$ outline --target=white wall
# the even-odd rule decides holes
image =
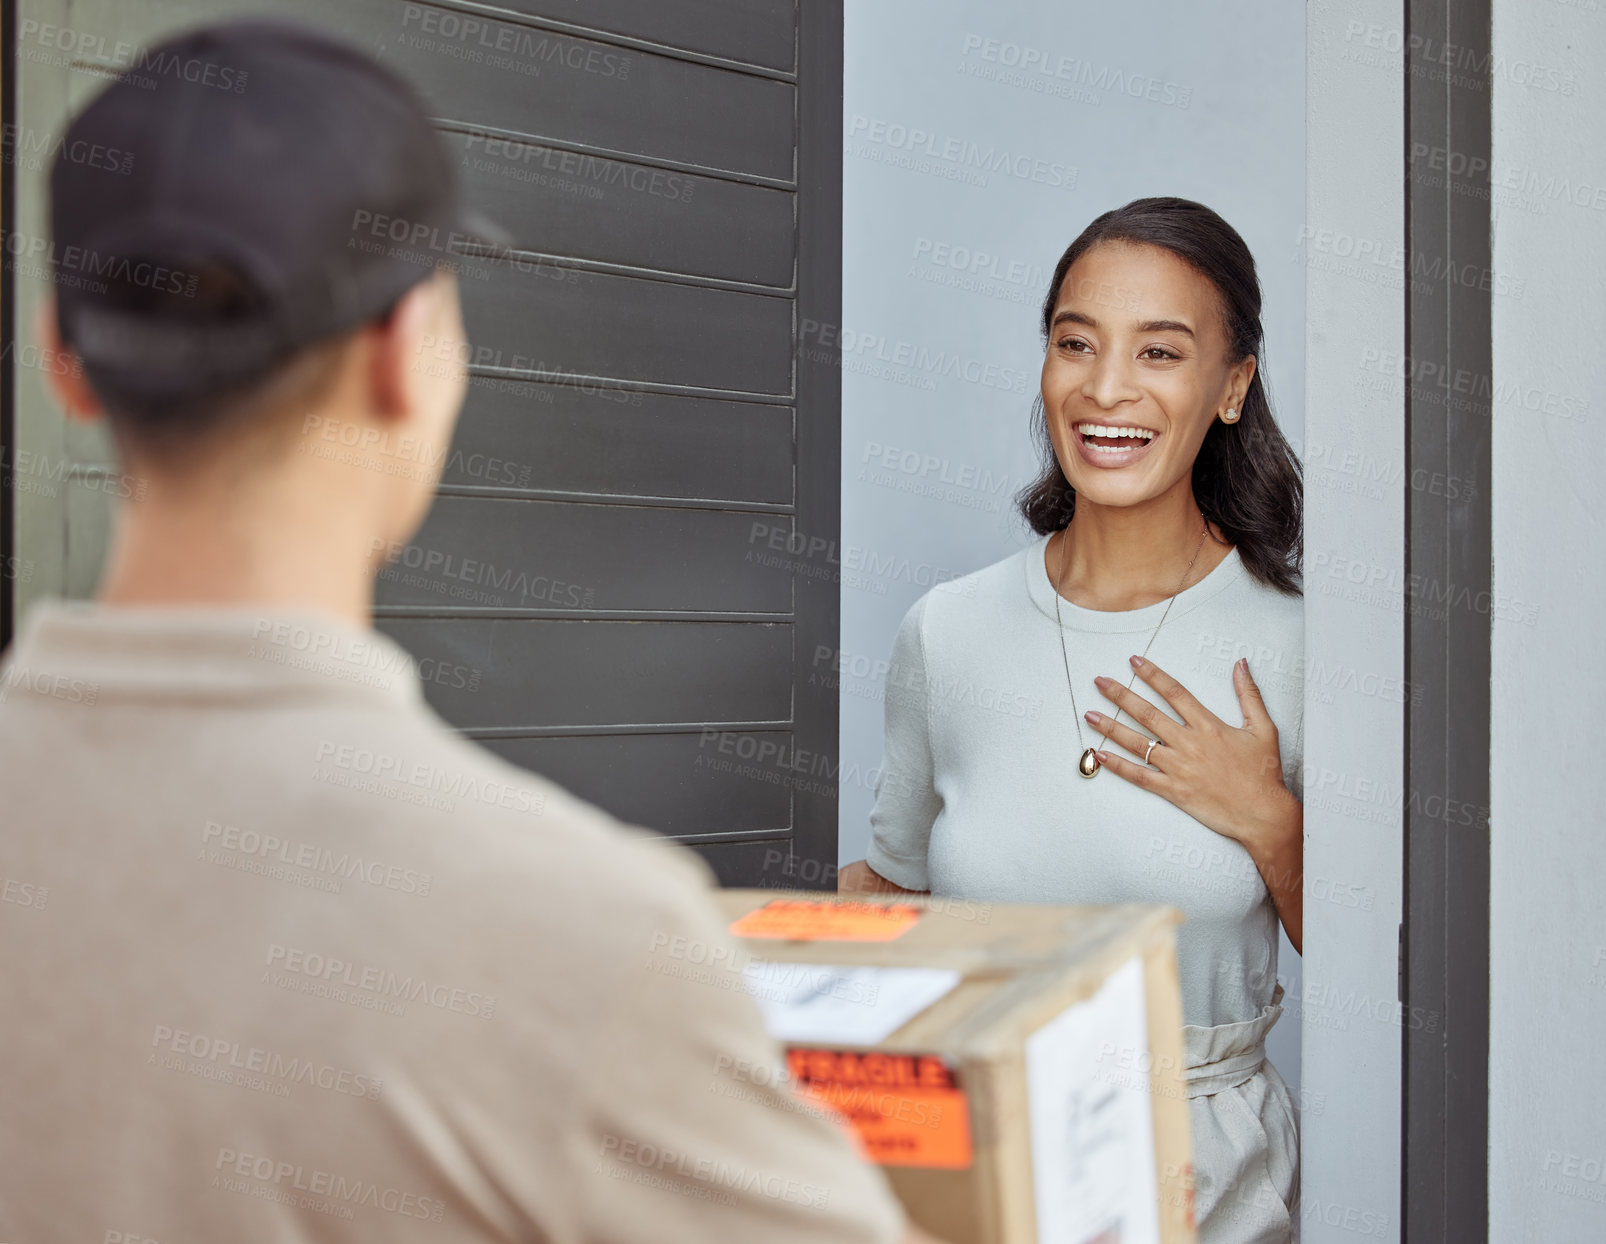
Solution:
[[[1042,355],[1036,317],[1056,260],[1078,232],[1098,214],[1138,197],[1173,193],[1212,205],[1247,239],[1261,269],[1268,348],[1263,366],[1284,431],[1297,446],[1303,441],[1304,355],[1305,31],[1301,6],[1282,0],[1245,0],[1207,5],[1180,0],[1066,6],[1034,0],[848,0],[845,39],[842,708],[841,859],[863,858],[882,739],[881,680],[870,671],[887,656],[903,613],[933,582],[970,572],[1015,551],[1029,539],[1010,498],[1037,470],[1028,421]],[[1300,1059],[1298,1007],[1272,1033],[1270,1056],[1297,1091]],[[1285,942],[1279,964],[1290,1001],[1300,993],[1299,960]],[[979,170],[966,156],[972,160],[1008,158],[1009,172]]]
[[[1403,1014],[1397,999],[1397,960],[1402,874],[1403,670],[1404,473],[1403,104],[1400,7],[1394,0],[1315,0],[1307,6],[1308,64],[1306,299],[1306,715],[1304,985],[1298,1010],[1304,1021],[1303,1244],[1336,1244],[1361,1238],[1399,1241],[1401,1039],[1404,1023],[1436,1023],[1434,1016]]]
[[[1492,270],[1524,285],[1522,298],[1493,298],[1493,570],[1495,591],[1535,605],[1531,624],[1495,616],[1491,718],[1491,902],[1490,1237],[1501,1244],[1606,1240],[1606,899],[1606,769],[1600,753],[1606,742],[1606,659],[1597,624],[1606,601],[1606,502],[1599,482],[1606,456],[1606,125],[1600,67],[1606,60],[1606,8],[1596,0],[1580,4],[1494,0]]]

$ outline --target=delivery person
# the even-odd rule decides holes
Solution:
[[[448,159],[412,91],[367,56],[295,27],[256,23],[212,26],[168,43],[157,55],[205,71],[114,82],[74,119],[60,151],[96,144],[128,155],[114,170],[58,157],[50,182],[56,298],[43,329],[75,362],[50,378],[71,416],[107,419],[128,487],[97,602],[42,602],[27,614],[0,681],[0,987],[0,1239],[23,1242],[543,1241],[668,1243],[915,1240],[878,1169],[861,1164],[844,1131],[791,1093],[692,853],[648,837],[455,735],[424,705],[411,659],[369,625],[372,579],[384,551],[406,544],[426,507],[463,400],[462,329],[449,246],[478,234],[459,206]]]

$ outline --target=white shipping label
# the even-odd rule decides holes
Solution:
[[[952,990],[960,981],[960,972],[945,969],[873,967],[791,963],[751,958],[744,973],[744,986],[757,1002],[769,1034],[780,1042],[876,1045]]]
[[[1026,1062],[1038,1244],[1160,1244],[1152,1107],[1148,1077],[1131,1069],[1150,1065],[1142,961],[1135,957],[1111,975],[1092,998],[1072,1006],[1026,1039]]]

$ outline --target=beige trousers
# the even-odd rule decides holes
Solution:
[[[1265,1057],[1264,1038],[1282,1012],[1283,987],[1279,982],[1269,1003],[1255,1019],[1212,1027],[1184,1026],[1184,1059],[1194,1153],[1195,1205],[1199,1244],[1298,1244],[1300,1237],[1298,1135],[1291,1094],[1276,1068]]]

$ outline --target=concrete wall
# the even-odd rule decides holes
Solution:
[[[1099,213],[1138,197],[1172,193],[1209,203],[1244,235],[1260,266],[1269,346],[1263,365],[1284,431],[1300,446],[1304,397],[1304,20],[1299,5],[1263,0],[1204,6],[1172,0],[1066,8],[1029,0],[849,0],[845,33],[841,859],[862,859],[882,738],[881,681],[870,671],[887,656],[902,614],[933,582],[967,573],[1019,549],[1029,537],[1010,500],[1038,466],[1027,426],[1042,356],[1037,317],[1054,264],[1075,235]],[[1273,1060],[1297,1089],[1300,1057],[1297,1005],[1269,1043]],[[1299,959],[1285,942],[1279,964],[1290,1000],[1300,994]]]
[[[1497,611],[1493,631],[1491,826],[1490,1240],[1506,1244],[1606,1239],[1606,1060],[1606,906],[1600,891],[1606,874],[1606,770],[1599,751],[1606,740],[1606,658],[1596,625],[1606,598],[1606,504],[1599,477],[1606,460],[1606,116],[1600,67],[1606,60],[1606,5],[1494,0],[1492,224],[1494,272],[1521,284],[1521,296],[1493,298],[1493,573],[1495,590],[1529,607]]]

